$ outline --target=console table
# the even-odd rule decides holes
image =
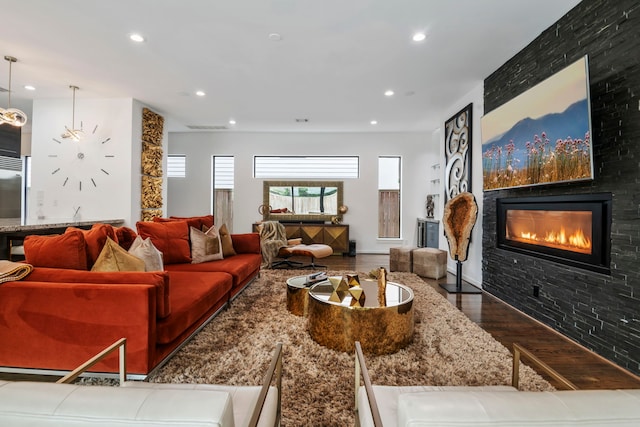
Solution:
[[[345,253],[349,252],[349,225],[339,224],[316,224],[300,222],[301,223],[286,223],[282,223],[285,227],[288,240],[289,239],[301,238],[303,244],[324,244],[328,245],[333,249],[334,253]],[[253,231],[256,232],[259,224],[253,223]]]

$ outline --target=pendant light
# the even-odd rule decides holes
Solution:
[[[12,63],[17,62],[17,58],[10,56],[4,56],[4,59],[9,62],[9,75],[8,98],[8,106],[6,109],[0,108],[0,125],[4,124],[4,123],[18,127],[21,127],[25,125],[27,121],[27,116],[24,112],[20,110],[15,108],[11,108],[11,75]]]
[[[74,141],[78,142],[83,138],[84,134],[82,127],[82,121],[80,124],[80,129],[75,129],[75,94],[79,87],[72,85],[68,86],[73,90],[72,118],[71,128],[65,126],[65,132],[61,135],[63,139],[64,138],[70,138]]]

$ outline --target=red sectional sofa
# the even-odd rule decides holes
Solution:
[[[26,370],[71,370],[121,337],[127,337],[127,367],[133,377],[144,377],[161,365],[195,333],[258,276],[262,257],[258,233],[230,235],[235,254],[222,259],[194,264],[187,262],[171,263],[165,258],[164,271],[137,272],[123,271],[99,272],[73,268],[51,268],[42,257],[42,249],[38,253],[39,259],[45,266],[34,265],[34,269],[24,280],[0,284],[0,370],[14,372]],[[94,367],[95,372],[117,372],[117,359],[115,356]],[[96,244],[85,232],[86,245],[89,266],[97,255]],[[158,241],[168,237],[162,233],[151,234],[152,241],[160,246],[170,243]],[[133,230],[128,229],[127,237],[120,236],[121,245],[131,244]],[[59,262],[55,254],[49,254],[54,264]],[[64,248],[58,248],[54,252],[65,253]],[[171,228],[181,228],[172,223]],[[27,252],[27,262],[31,263]]]

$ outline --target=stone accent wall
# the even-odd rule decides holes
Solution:
[[[484,106],[487,113],[585,55],[589,54],[595,181],[485,192],[483,216],[483,287],[487,291],[635,374],[640,374],[640,56],[640,7],[637,0],[584,0],[485,80]],[[496,248],[496,198],[590,193],[611,192],[613,197],[611,248],[611,275],[599,274]]]

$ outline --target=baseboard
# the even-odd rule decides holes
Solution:
[[[478,282],[478,281],[464,274],[464,268],[463,271],[462,280],[480,289],[483,289],[482,284],[482,282]],[[448,273],[449,273],[455,276],[456,274],[456,270],[448,267],[447,269]]]

